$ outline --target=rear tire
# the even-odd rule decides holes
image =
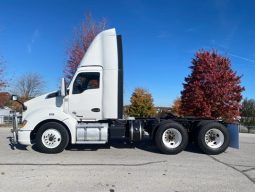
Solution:
[[[155,136],[155,141],[156,145],[162,153],[169,154],[175,154],[179,153],[185,149],[188,143],[188,134],[186,129],[181,125],[175,122],[170,122],[172,123],[167,123],[159,126]]]
[[[36,135],[36,146],[39,151],[43,153],[59,153],[63,151],[67,146],[69,142],[69,136],[67,131],[65,127],[62,125],[58,123],[54,122],[50,122],[42,125],[39,129]]]
[[[223,125],[217,122],[210,122],[201,127],[198,134],[197,141],[199,148],[205,153],[211,155],[215,155],[219,154],[223,152],[228,148],[230,139],[229,138],[229,133],[226,127]]]

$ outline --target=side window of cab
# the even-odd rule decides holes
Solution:
[[[73,89],[72,94],[79,94],[87,90],[92,89],[98,89],[100,85],[100,73],[98,72],[84,72],[77,75],[75,80],[73,84]]]

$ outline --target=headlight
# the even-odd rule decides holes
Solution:
[[[28,120],[24,120],[21,124],[20,128],[21,127],[22,128],[26,125],[27,121]]]

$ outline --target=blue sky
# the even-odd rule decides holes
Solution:
[[[85,14],[90,12],[97,21],[105,17],[109,28],[114,27],[123,37],[125,76],[125,103],[129,102],[130,96],[135,87],[142,87],[147,89],[152,93],[156,105],[163,106],[170,106],[173,100],[181,94],[183,80],[190,72],[189,67],[195,52],[200,49],[209,49],[216,48],[221,54],[228,55],[232,62],[232,67],[239,75],[243,75],[241,84],[246,87],[243,97],[254,98],[255,96],[255,2],[251,0],[198,0],[194,1],[180,0],[89,0],[0,0],[0,55],[5,59],[6,77],[14,81],[20,76],[29,72],[40,73],[46,83],[45,92],[58,89],[60,79],[63,75],[63,69],[67,58],[66,53],[72,41],[74,34],[74,30],[84,19]]]

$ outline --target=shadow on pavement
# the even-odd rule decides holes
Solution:
[[[99,149],[110,149],[110,145],[108,144],[103,145],[95,144],[91,145],[85,144],[69,144],[65,150],[70,151],[97,151]],[[41,153],[36,146],[37,145],[33,145],[32,148],[35,151]]]
[[[110,141],[108,144],[99,145],[95,145],[91,144],[91,145],[86,144],[80,145],[69,145],[66,149],[66,150],[73,151],[96,151],[102,149],[110,149],[111,147],[119,149],[134,149],[136,148],[145,151],[149,152],[154,153],[160,154],[161,153],[157,148],[153,142],[149,139],[145,139],[144,141],[136,143],[130,143],[129,141],[117,140]],[[195,144],[191,144],[190,142],[184,151],[195,153],[202,154],[202,153]]]
[[[157,148],[151,139],[147,138],[145,138],[142,142],[132,143],[131,143],[127,140],[113,140],[106,144],[71,144],[67,146],[66,150],[69,151],[96,151],[102,149],[110,149],[111,147],[119,149],[134,149],[136,148],[145,151],[159,154],[161,153]],[[10,142],[9,147],[13,150],[17,149],[18,150],[27,150],[27,146],[22,145],[18,144],[13,144],[12,139],[14,138],[10,137],[6,137]],[[186,148],[184,151],[201,154],[202,153],[195,144],[190,143]],[[34,146],[33,144],[32,149],[37,152],[40,152],[37,148],[35,144]]]
[[[97,151],[99,149],[110,149],[110,148],[109,144],[100,145],[98,144],[90,144],[92,145],[84,144],[71,144],[67,146],[66,150],[71,151]]]
[[[14,144],[13,141],[13,137],[12,137],[8,136],[10,137],[5,138],[8,139],[10,143],[9,144],[10,148],[13,150],[17,149],[18,150],[27,150],[27,146],[18,144]]]
[[[191,152],[192,153],[203,154],[196,144],[191,143],[190,142],[184,151]]]
[[[160,151],[152,144],[151,140],[146,140],[148,139],[144,140],[144,141],[136,143],[131,143],[127,140],[113,140],[106,144],[81,144],[83,145],[75,144],[69,145],[66,149],[66,150],[73,151],[96,151],[100,149],[110,149],[111,147],[119,149],[135,149],[135,148],[146,151],[156,153],[160,153]]]

